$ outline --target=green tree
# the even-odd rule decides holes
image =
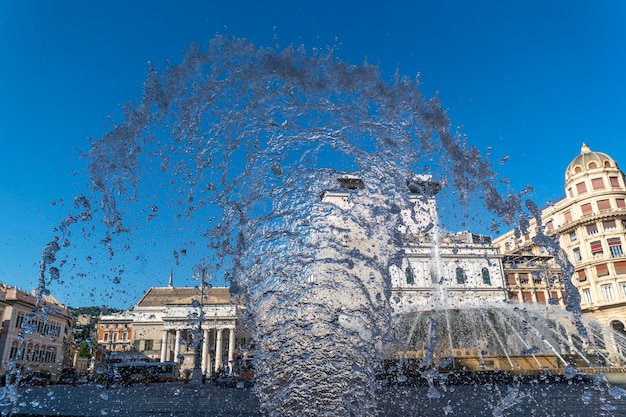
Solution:
[[[86,341],[82,341],[79,346],[78,352],[80,357],[85,358],[91,359],[92,355],[91,354],[91,350],[88,343]]]

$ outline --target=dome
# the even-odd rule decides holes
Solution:
[[[565,175],[565,179],[567,180],[571,177],[582,172],[599,168],[618,168],[616,162],[611,157],[604,153],[600,152],[591,151],[589,147],[584,142],[581,147],[581,152],[568,166]]]

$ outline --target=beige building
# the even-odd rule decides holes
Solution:
[[[228,287],[214,287],[202,289],[197,287],[173,287],[171,280],[169,287],[151,287],[131,310],[115,314],[101,316],[98,322],[98,345],[108,351],[118,353],[111,355],[123,358],[135,359],[142,358],[161,362],[172,361],[178,363],[181,370],[193,368],[196,352],[196,340],[202,340],[199,349],[202,373],[207,376],[230,367],[236,355],[242,355],[250,349],[251,337],[249,332],[243,330],[240,320],[240,313],[244,310],[230,294]]]
[[[10,370],[21,370],[24,377],[33,372],[40,372],[49,373],[51,381],[56,381],[63,366],[68,366],[71,360],[70,351],[73,340],[69,330],[72,326],[72,319],[66,307],[59,302],[51,295],[43,295],[44,308],[38,306],[35,292],[27,292],[3,284],[2,289],[5,295],[5,306],[2,316],[2,328],[0,332],[0,374],[5,375]]]
[[[624,176],[616,161],[604,153],[593,151],[583,143],[580,154],[565,169],[565,197],[541,211],[542,229],[547,236],[559,236],[559,243],[566,253],[575,270],[572,281],[581,293],[581,306],[583,313],[616,330],[623,331],[626,325],[626,259],[623,248],[623,242],[626,236],[626,186]],[[505,256],[534,256],[549,268],[555,268],[546,250],[535,245],[532,240],[537,234],[538,226],[533,218],[525,230],[511,231],[495,239],[494,243]],[[548,288],[541,297],[560,298],[559,292]],[[523,287],[522,276],[515,284]],[[520,300],[533,296],[524,294],[520,295]]]

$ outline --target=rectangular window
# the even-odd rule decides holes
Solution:
[[[595,255],[603,254],[603,251],[601,241],[595,241],[590,243],[591,251],[592,254]]]
[[[613,264],[615,271],[617,275],[626,275],[626,261],[622,261],[620,262],[614,262]]]
[[[583,282],[587,280],[586,274],[584,269],[576,272],[577,276],[579,282]]]
[[[623,282],[623,281],[619,283],[620,288],[622,296],[626,296],[626,282]]]
[[[564,213],[565,220],[567,223],[572,222],[572,215],[570,211]]]
[[[573,250],[574,260],[578,262],[582,260],[581,253],[579,248],[574,248]]]
[[[600,277],[607,276],[609,275],[608,266],[607,264],[601,264],[596,266],[597,276]]]
[[[614,290],[612,284],[605,284],[601,286],[601,290],[604,298],[606,300],[611,300],[615,298]]]
[[[616,206],[619,208],[626,208],[626,200],[624,199],[617,198],[616,201]]]
[[[570,241],[573,242],[577,241],[577,237],[576,232],[572,232],[568,235],[570,236]]]
[[[571,186],[569,189],[568,187],[567,193],[568,191],[568,195],[571,199],[572,198],[574,197]]]
[[[507,285],[511,286],[515,286],[517,284],[516,279],[514,274],[510,273],[506,274],[507,281]]]
[[[592,303],[592,298],[591,293],[589,288],[585,288],[582,292],[583,292],[583,298],[586,303]]]
[[[607,239],[607,241],[612,257],[616,257],[623,256],[623,252],[620,238],[609,238],[611,239]]]
[[[546,223],[546,227],[548,231],[553,231],[554,229],[554,225],[552,220],[550,220]]]
[[[153,350],[153,340],[145,340],[145,345],[144,343],[145,349],[145,351],[149,351]]]
[[[604,221],[603,223],[603,227],[604,231],[612,231],[617,230],[617,225],[615,220],[611,220],[609,221]]]
[[[603,178],[595,178],[591,180],[593,189],[596,190],[600,190],[605,188],[603,180]]]
[[[16,328],[21,328],[23,321],[25,316],[24,313],[18,313],[18,314],[15,325]]]
[[[576,184],[576,187],[578,195],[579,195],[583,194],[587,192],[586,186],[587,185],[583,182]]]
[[[606,210],[610,210],[611,208],[610,200],[606,199],[604,200],[598,200],[597,202],[598,210],[601,211]]]
[[[589,225],[586,226],[587,234],[589,235],[593,235],[598,234],[598,229],[596,223]]]
[[[620,186],[618,177],[609,177],[611,186],[613,188],[620,188]]]
[[[589,203],[581,205],[581,211],[583,216],[586,215],[592,214],[592,208],[591,203]]]
[[[529,280],[528,273],[519,273],[519,276],[520,284],[528,284],[529,282]]]

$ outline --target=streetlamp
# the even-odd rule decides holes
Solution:
[[[197,320],[198,322],[197,332],[194,345],[195,349],[194,356],[194,364],[192,376],[192,380],[195,384],[201,382],[203,378],[202,359],[204,340],[204,333],[202,327],[205,318],[204,305],[204,295],[209,268],[204,259],[202,259],[200,263],[193,268],[193,278],[199,280],[200,280],[200,289],[201,296],[199,302],[193,303],[193,307],[200,309]]]

